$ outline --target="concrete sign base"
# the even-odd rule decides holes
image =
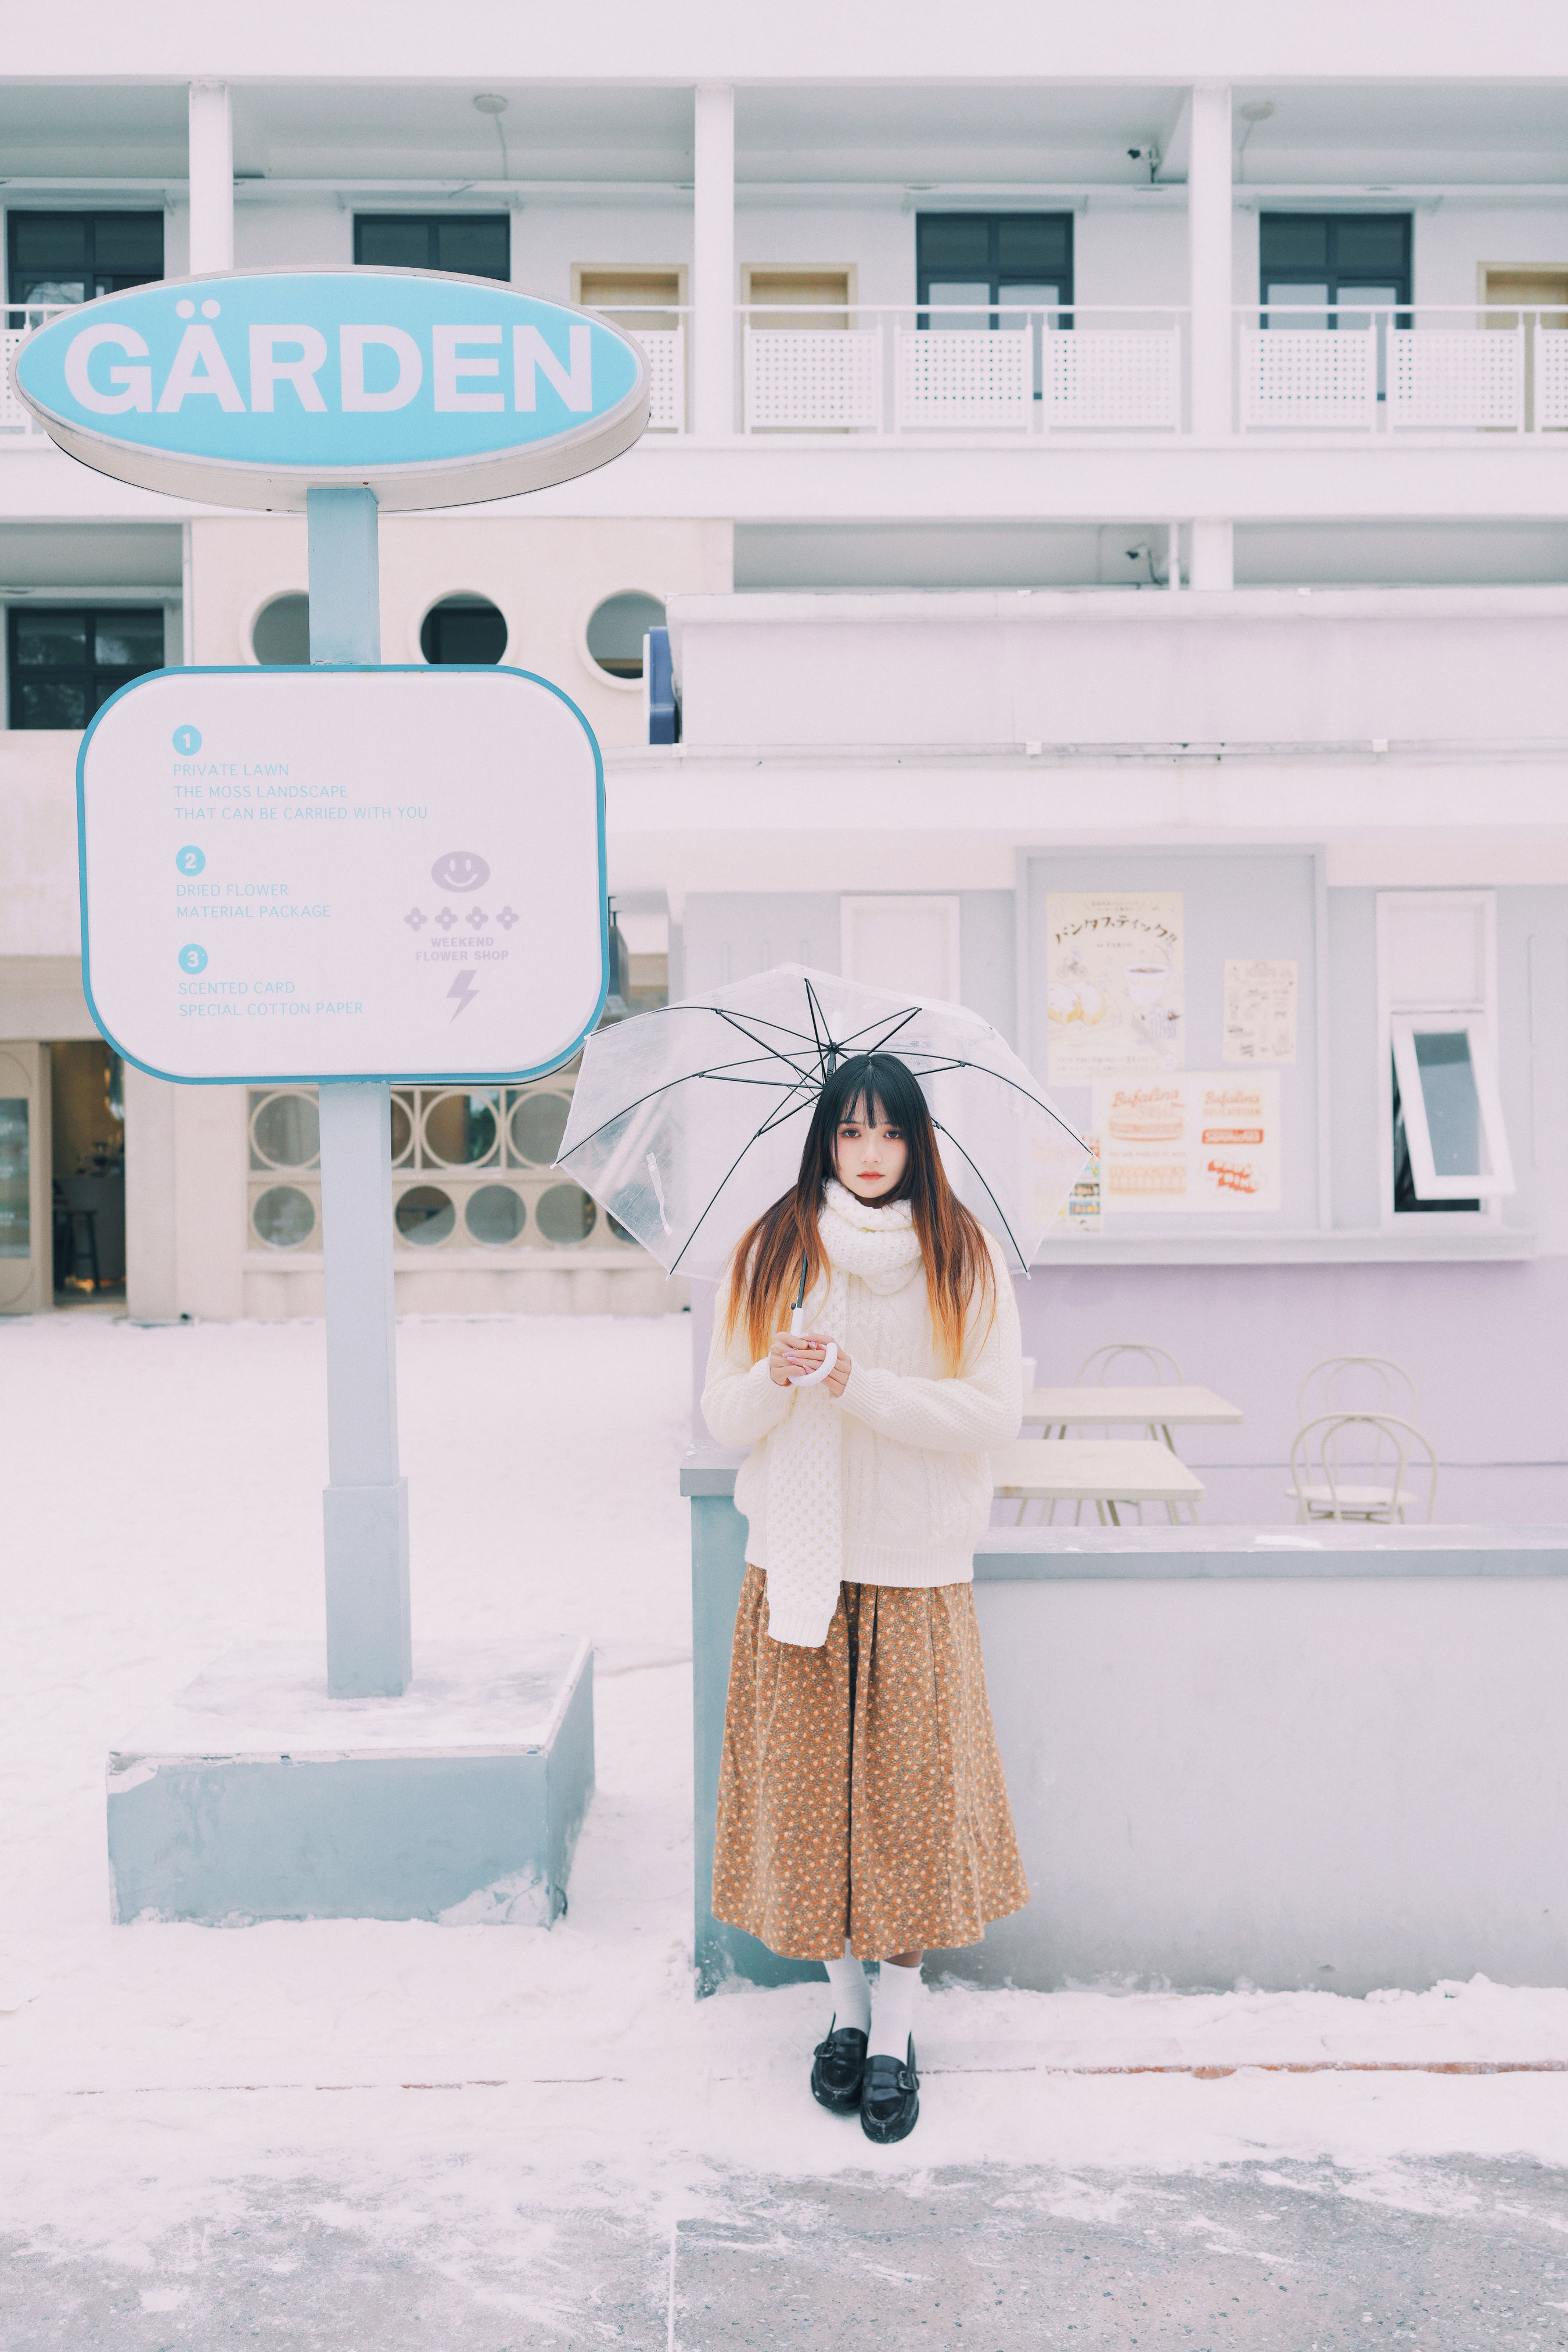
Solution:
[[[109,1759],[108,1816],[112,1918],[121,1925],[143,1918],[226,1926],[267,1918],[381,1917],[485,1924],[550,1923],[564,1910],[572,1854],[595,1785],[592,1646],[586,1640],[530,1643],[499,1654],[491,1644],[422,1642],[416,1675],[401,1698],[329,1699],[320,1643],[244,1643],[225,1652],[202,1675],[145,1719]]]

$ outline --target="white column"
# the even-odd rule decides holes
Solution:
[[[691,331],[695,432],[703,436],[729,435],[735,430],[735,384],[734,92],[731,86],[701,84],[695,89],[694,215]]]
[[[234,268],[232,122],[229,87],[218,82],[193,82],[189,87],[188,161],[190,199],[189,273],[194,276]]]
[[[1234,587],[1234,524],[1227,519],[1194,519],[1191,525],[1189,583],[1194,591],[1227,591]]]
[[[1200,85],[1193,89],[1188,194],[1192,428],[1200,439],[1226,436],[1231,432],[1232,180],[1231,94],[1228,87]]]
[[[176,1087],[127,1063],[124,1067],[127,1283],[127,1312],[132,1323],[166,1323],[179,1320],[176,1222],[175,1108]]]
[[[1188,177],[1191,423],[1198,439],[1223,439],[1233,432],[1232,383],[1232,158],[1231,93],[1227,86],[1196,85],[1192,91],[1190,162]],[[1191,530],[1190,583],[1194,591],[1229,590],[1234,584],[1232,522],[1226,518],[1195,518]]]

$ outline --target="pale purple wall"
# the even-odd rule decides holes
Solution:
[[[1091,1349],[1113,1340],[1150,1340],[1174,1354],[1191,1381],[1212,1388],[1245,1410],[1237,1428],[1183,1433],[1179,1450],[1205,1478],[1205,1522],[1288,1523],[1295,1513],[1284,1492],[1299,1383],[1310,1366],[1332,1353],[1391,1356],[1415,1381],[1423,1426],[1441,1463],[1436,1517],[1443,1522],[1568,1523],[1568,1379],[1561,1339],[1568,1324],[1568,1258],[1506,1264],[1167,1268],[1043,1269],[1017,1286],[1026,1351],[1037,1356],[1041,1384],[1068,1382]],[[710,1286],[693,1285],[693,1427],[703,1430],[699,1405],[711,1321]]]

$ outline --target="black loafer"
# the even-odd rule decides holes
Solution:
[[[853,2028],[836,2030],[836,2020],[824,2041],[815,2049],[811,2080],[811,2092],[819,2104],[833,2113],[845,2115],[854,2113],[860,2105],[868,2035]]]
[[[909,2040],[907,2063],[887,2055],[871,2056],[866,2063],[859,2114],[865,2137],[879,2144],[890,2144],[905,2139],[914,2127],[920,2113],[918,2078],[912,2036]]]

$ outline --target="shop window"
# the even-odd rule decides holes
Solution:
[[[621,592],[604,600],[595,609],[587,621],[584,642],[590,665],[618,684],[639,685],[644,672],[644,640],[650,630],[666,626],[666,607],[661,600],[645,592]]]
[[[960,901],[957,897],[871,896],[841,898],[841,969],[844,979],[903,994],[955,1003],[960,999]]]
[[[354,258],[357,265],[389,268],[433,270],[510,283],[510,215],[501,214],[372,214],[356,215],[354,223]]]
[[[19,314],[26,306],[74,305],[144,283],[160,281],[163,275],[163,218],[161,212],[49,212],[13,209],[7,220],[7,299],[12,326],[25,323]]]
[[[9,726],[14,730],[79,730],[84,728],[109,697],[132,679],[164,666],[164,615],[162,607],[45,607],[13,605],[8,613]]]
[[[1073,217],[1070,213],[921,213],[917,219],[917,303],[937,307],[934,318],[922,307],[918,325],[941,331],[1018,328],[1030,311],[1052,313],[1052,323],[1070,328],[1073,290]],[[942,306],[956,306],[944,317]]]
[[[258,614],[251,628],[251,652],[259,666],[307,667],[310,663],[310,617],[308,595],[296,593],[277,596],[265,604]]]
[[[1384,1223],[1420,1213],[1475,1213],[1515,1190],[1498,1077],[1495,899],[1491,893],[1381,893],[1377,902],[1381,1039],[1387,1089],[1383,1152]]]
[[[505,618],[497,606],[479,595],[457,594],[439,601],[426,615],[420,630],[420,648],[426,661],[436,666],[480,666],[500,664],[506,651],[509,634]]]

